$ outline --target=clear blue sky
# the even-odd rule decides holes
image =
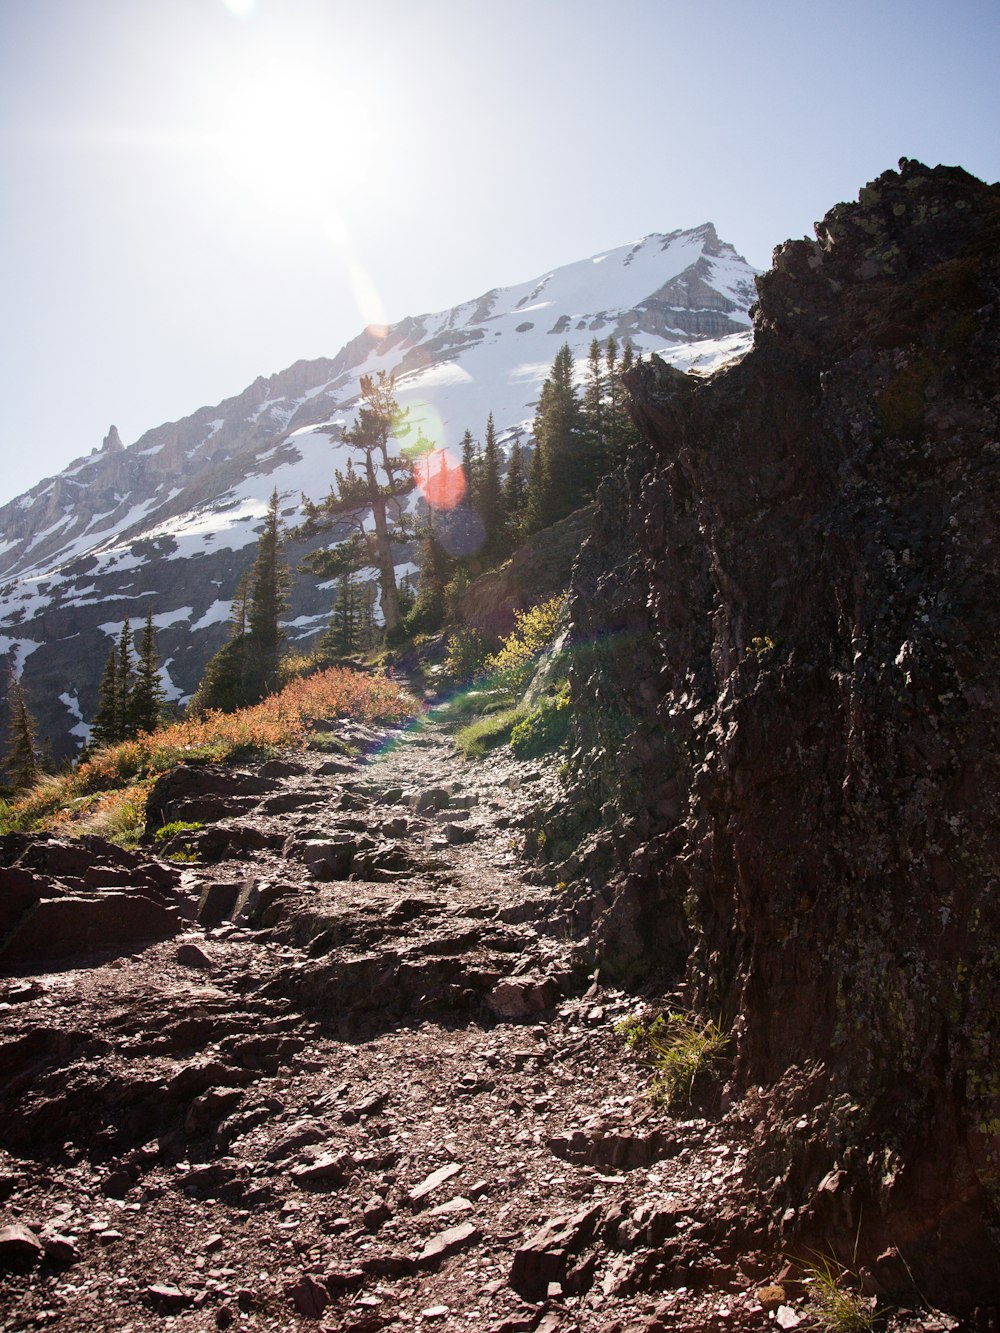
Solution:
[[[1000,4],[995,0],[837,0],[723,0],[697,5],[688,0],[356,0],[0,0],[0,289],[3,305],[0,357],[0,502],[97,446],[112,421],[128,445],[146,429],[217,401],[302,357],[331,356],[367,323],[437,309],[651,232],[710,221],[759,268],[782,239],[811,233],[812,221],[904,155],[963,166],[989,181],[1000,177]]]

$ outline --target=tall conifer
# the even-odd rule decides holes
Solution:
[[[28,708],[22,682],[11,667],[7,693],[8,720],[5,765],[8,781],[16,791],[33,786],[41,774],[41,767],[38,754],[35,721]]]
[[[134,657],[130,624],[127,616],[123,622],[119,639],[115,688],[115,741],[121,741],[129,735],[130,725],[130,702],[133,685],[134,665]]]
[[[136,677],[129,702],[130,725],[128,730],[131,735],[154,731],[159,723],[161,710],[165,699],[165,693],[160,677],[152,606],[148,606],[140,644]]]
[[[99,689],[97,712],[91,725],[90,745],[96,747],[111,744],[121,738],[118,729],[117,689],[118,675],[116,649],[112,647],[107,658]]]
[[[247,702],[256,702],[273,689],[277,683],[278,663],[284,635],[280,628],[280,618],[287,605],[287,591],[290,580],[289,570],[280,557],[284,540],[279,508],[279,496],[275,488],[270,500],[250,577],[250,592],[246,615],[246,682]]]
[[[487,422],[481,475],[477,499],[477,508],[484,525],[486,536],[485,550],[488,556],[497,555],[502,547],[505,525],[504,498],[501,480],[501,458],[495,430],[494,419],[491,411]]]

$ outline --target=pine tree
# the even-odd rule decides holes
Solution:
[[[394,541],[406,540],[410,534],[403,501],[416,485],[410,460],[389,450],[392,439],[402,439],[410,428],[406,422],[407,411],[396,403],[394,377],[381,370],[377,377],[361,376],[361,402],[355,424],[344,432],[343,440],[358,456],[358,468],[351,459],[344,472],[335,472],[335,484],[326,498],[317,503],[304,499],[305,522],[295,534],[307,538],[330,529],[345,518],[355,526],[363,563],[374,565],[378,572],[382,612],[387,634],[393,636],[400,630],[401,620],[392,549]],[[338,572],[342,559],[335,552],[319,551],[307,557],[302,566],[325,579]],[[423,446],[418,438],[413,454]],[[371,525],[364,521],[371,514]]]
[[[349,657],[362,647],[362,610],[361,599],[353,571],[345,569],[339,580],[337,600],[334,604],[329,626],[317,643],[316,651],[323,660],[334,662]]]
[[[160,677],[159,663],[156,648],[156,634],[153,618],[152,606],[148,606],[140,645],[136,677],[129,702],[130,723],[129,734],[135,735],[141,732],[153,732],[159,724],[165,693]]]
[[[503,544],[506,522],[503,491],[501,481],[501,456],[497,441],[492,411],[487,421],[482,469],[477,499],[477,508],[484,525],[486,535],[485,554],[489,557],[499,554]]]
[[[419,562],[420,572],[419,588],[412,608],[407,617],[407,628],[410,633],[432,633],[441,627],[447,611],[447,598],[446,591],[452,572],[453,562],[438,540],[432,524],[427,524],[421,533]]]
[[[528,479],[525,472],[523,452],[519,442],[515,441],[511,450],[504,486],[504,502],[506,542],[508,547],[516,540],[522,525],[527,498]]]
[[[466,484],[466,500],[472,507],[477,507],[477,499],[479,488],[481,459],[478,454],[478,446],[474,440],[471,432],[467,427],[463,436],[461,450],[461,462]]]
[[[620,405],[621,393],[617,369],[618,351],[616,342],[613,336],[608,337],[605,353],[605,363],[608,397],[607,428],[605,434],[606,457],[612,462],[617,460],[619,453],[618,445],[621,423],[620,418],[621,410]]]
[[[276,687],[280,652],[284,636],[280,626],[280,618],[287,606],[287,592],[290,580],[289,570],[280,557],[284,540],[278,492],[275,488],[270,499],[250,576],[250,590],[246,613],[245,664],[247,702],[257,702]]]
[[[117,651],[113,646],[108,656],[100,684],[97,710],[91,727],[90,746],[97,747],[112,744],[121,738],[118,728],[117,687],[118,678]]]
[[[115,684],[115,730],[114,741],[126,740],[130,733],[130,705],[133,686],[134,660],[130,623],[127,616],[123,622],[119,640],[117,659],[117,670]]]
[[[590,344],[588,356],[583,406],[588,430],[591,437],[591,447],[597,455],[603,458],[606,454],[606,379],[601,346],[595,337]]]
[[[592,470],[586,453],[585,424],[574,382],[574,359],[569,345],[565,343],[556,356],[549,376],[543,386],[533,426],[536,455],[533,459],[526,520],[527,531],[534,531],[558,521],[585,500],[592,477]]]
[[[11,667],[7,693],[8,724],[5,757],[6,773],[11,786],[15,791],[34,786],[41,774],[36,738],[37,732],[36,722],[28,709],[22,682]]]
[[[280,649],[284,637],[280,627],[280,618],[285,608],[290,574],[281,557],[284,538],[279,509],[279,497],[276,489],[272,494],[252,568],[242,576],[237,588],[230,616],[231,638],[211,658],[188,708],[193,716],[215,709],[227,712],[259,702],[277,683]]]

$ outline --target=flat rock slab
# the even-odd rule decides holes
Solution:
[[[461,1164],[453,1162],[439,1168],[433,1172],[420,1184],[408,1192],[407,1201],[411,1206],[415,1206],[426,1198],[442,1184],[453,1177],[461,1171]]]
[[[19,965],[25,962],[46,962],[104,949],[169,937],[187,926],[177,911],[139,893],[111,892],[89,896],[67,896],[39,901],[35,908],[24,916],[0,950],[0,961],[5,965]]]
[[[433,1264],[482,1239],[482,1232],[474,1223],[466,1222],[441,1232],[429,1239],[418,1257],[418,1263],[422,1265]]]

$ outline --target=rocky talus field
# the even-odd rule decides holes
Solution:
[[[155,859],[90,838],[76,843],[10,834],[0,845],[10,882],[39,897],[41,928],[17,945],[18,972],[3,984],[0,1326],[5,1329],[331,1329],[543,1330],[548,1333],[808,1327],[807,1286],[769,1240],[763,1202],[743,1169],[761,1109],[753,1097],[724,1113],[658,1112],[645,1094],[647,1074],[614,1030],[643,1000],[605,982],[517,848],[539,802],[557,790],[555,769],[500,757],[473,765],[433,723],[384,734],[343,723],[340,737],[372,753],[356,761],[309,752],[246,769],[185,768],[161,779],[150,800],[151,826],[178,820],[204,827],[178,832],[164,850],[199,854],[197,864]],[[74,949],[128,883],[150,912],[132,922],[118,914],[118,944],[82,956]],[[896,1327],[955,1328],[948,1316],[910,1317]]]

